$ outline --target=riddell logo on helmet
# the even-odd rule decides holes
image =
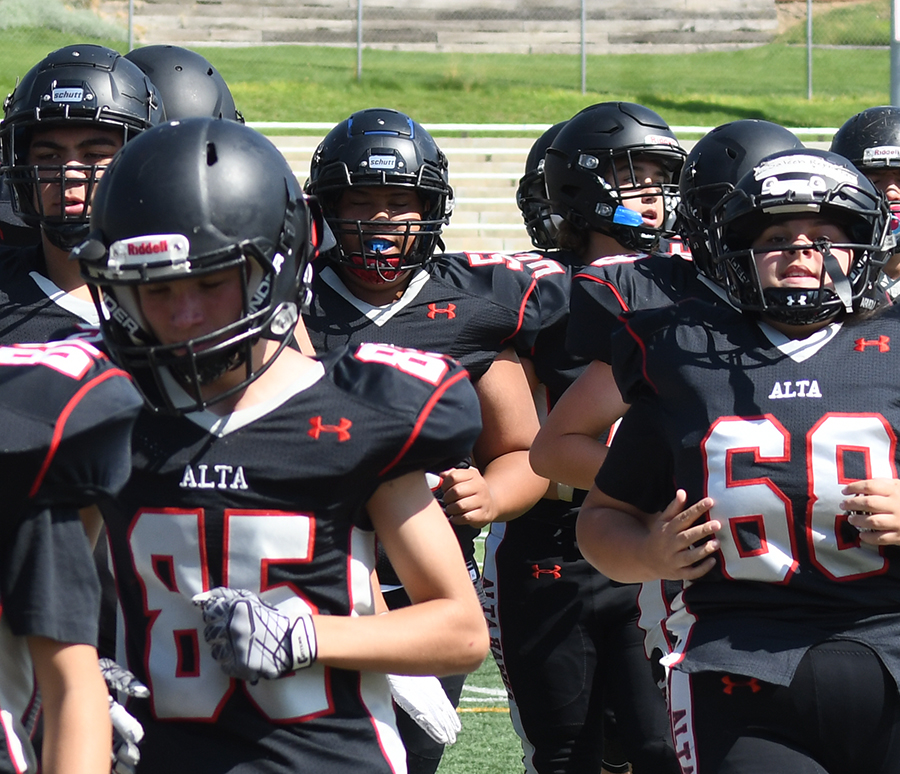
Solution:
[[[139,242],[132,242],[127,244],[128,255],[143,255],[168,252],[169,248],[167,239],[162,239],[157,241]]]
[[[59,87],[52,89],[51,98],[52,102],[82,102],[84,99],[84,89],[72,87]]]

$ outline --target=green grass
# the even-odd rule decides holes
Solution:
[[[438,770],[439,774],[507,774],[523,770],[521,743],[512,728],[507,706],[506,697],[499,674],[493,659],[489,656],[479,670],[469,676],[463,691],[459,710],[461,718],[462,730],[456,743],[446,749]]]
[[[759,117],[790,126],[837,126],[859,110],[889,101],[889,51],[878,49],[815,49],[813,58],[814,99],[806,100],[806,49],[801,46],[770,45],[734,51],[671,55],[656,54],[591,56],[587,63],[588,94],[580,93],[580,57],[559,55],[425,53],[372,50],[364,51],[362,80],[356,78],[356,50],[349,48],[290,46],[198,49],[220,69],[248,121],[313,121],[336,122],[362,107],[383,106],[398,108],[424,123],[554,123],[595,102],[616,99],[640,102],[658,111],[672,125],[711,126],[738,118]],[[56,47],[84,39],[47,28],[0,30],[0,96],[7,93],[30,66]],[[122,43],[109,39],[93,41],[121,49]]]
[[[890,44],[890,27],[891,13],[890,0],[877,0],[874,2],[839,6],[826,12],[814,13],[813,32],[813,44],[818,45],[859,45],[886,46]],[[778,38],[779,42],[793,44],[805,44],[807,35],[805,19],[802,24],[795,25]]]

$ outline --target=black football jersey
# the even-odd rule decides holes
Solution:
[[[93,303],[79,299],[61,290],[47,277],[42,248],[38,245],[4,250],[0,256],[0,344],[24,342],[40,342],[95,335],[99,322]]]
[[[374,307],[356,298],[345,286],[327,260],[323,259],[316,265],[312,306],[305,318],[306,327],[317,353],[349,343],[376,341],[448,355],[463,363],[475,382],[486,372],[499,352],[511,346],[521,351],[530,349],[539,330],[564,310],[559,293],[567,273],[562,265],[537,253],[462,253],[441,255],[425,269],[415,274],[401,299],[385,307]],[[555,277],[557,281],[543,282]]]
[[[92,347],[81,341],[0,347],[0,420],[3,442],[0,454],[4,469],[4,495],[0,508],[0,747],[0,772],[25,772],[33,755],[28,738],[33,728],[39,704],[25,636],[42,636],[61,642],[96,644],[100,592],[89,545],[77,509],[115,494],[125,482],[130,472],[130,429],[142,403],[128,376]]]
[[[152,691],[149,701],[133,701],[128,708],[145,724],[141,764],[151,771],[191,772],[393,772],[406,755],[395,729],[390,695],[384,675],[335,669],[318,664],[281,679],[251,684],[226,677],[203,640],[201,612],[190,600],[196,593],[220,585],[250,589],[289,615],[305,612],[347,616],[374,612],[370,581],[375,555],[375,537],[363,506],[382,482],[414,470],[443,469],[467,453],[481,429],[478,399],[463,367],[446,357],[366,342],[322,355],[321,369],[304,384],[293,384],[277,401],[222,417],[203,411],[179,417],[141,415],[134,430],[134,473],[115,505],[104,511],[124,618],[127,664]]]
[[[664,307],[686,298],[697,297],[711,302],[720,292],[698,274],[689,258],[683,256],[656,253],[619,255],[601,258],[574,272],[572,285],[566,347],[574,356],[611,363],[610,341],[612,334],[620,327],[622,315],[632,311]]]
[[[897,680],[900,673],[900,548],[865,546],[839,506],[842,487],[852,480],[897,477],[900,418],[900,310],[892,306],[875,318],[828,326],[804,340],[792,340],[728,307],[690,300],[665,309],[635,315],[614,338],[613,368],[622,393],[633,403],[596,480],[600,489],[651,513],[667,503],[675,486],[686,490],[689,504],[709,495],[715,502],[709,516],[723,522],[716,568],[684,589],[667,624],[677,643],[670,662],[688,671],[729,671],[787,685],[807,647],[829,638],[860,640],[877,651]]]

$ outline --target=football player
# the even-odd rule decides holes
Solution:
[[[384,341],[452,356],[468,369],[478,394],[484,429],[473,446],[452,465],[432,471],[447,514],[457,533],[474,582],[480,581],[474,556],[474,540],[484,525],[517,517],[544,495],[549,483],[532,472],[526,454],[539,425],[525,374],[515,349],[530,346],[539,327],[542,276],[565,273],[564,267],[539,255],[439,254],[441,233],[451,214],[453,201],[446,158],[429,133],[408,116],[395,110],[375,108],[359,111],[334,127],[319,145],[312,159],[307,191],[318,198],[339,244],[316,262],[313,301],[304,321],[318,353],[351,344]],[[436,771],[443,749],[400,716],[412,771],[421,774]],[[378,568],[389,608],[406,605],[405,592],[385,564]],[[458,702],[464,677],[443,681],[454,704]]]
[[[568,516],[522,521],[491,530],[492,561],[496,561],[498,644],[502,652],[525,745],[527,770],[536,772],[601,770],[626,770],[629,759],[638,771],[675,772],[676,766],[667,731],[665,711],[646,660],[637,621],[636,588],[618,587],[591,569],[575,545],[575,509]],[[575,255],[573,262],[581,265],[605,254],[655,248],[669,218],[672,181],[680,169],[685,154],[663,119],[643,106],[626,103],[602,103],[585,109],[565,123],[546,151],[543,170],[552,211],[561,214],[556,241]],[[621,739],[624,755],[617,759],[611,746],[603,744],[606,708],[614,709],[616,734],[608,733],[608,740]],[[569,485],[567,493],[577,508],[585,492],[573,492],[569,470],[551,479]],[[522,598],[546,605],[543,615],[529,617]],[[525,620],[531,620],[531,632],[524,631]],[[543,679],[534,680],[532,674],[543,672]],[[556,389],[556,400],[568,388]]]
[[[4,118],[0,125],[0,145],[2,149],[2,173],[10,186],[13,212],[28,225],[41,231],[38,244],[5,251],[0,259],[0,342],[41,341],[63,338],[73,330],[97,327],[96,313],[75,261],[69,261],[69,252],[87,233],[91,199],[96,183],[115,152],[129,140],[161,119],[163,110],[156,89],[138,67],[115,51],[98,45],[77,44],[54,51],[26,72],[4,103]]]
[[[892,226],[896,238],[900,233],[900,108],[892,106],[879,106],[866,109],[847,120],[834,135],[830,150],[849,159],[887,198],[893,217]],[[900,241],[898,241],[898,249],[885,265],[880,286],[893,300],[900,291],[897,281],[900,277]]]
[[[111,736],[107,690],[98,666],[97,644],[100,591],[79,509],[116,493],[130,473],[130,431],[142,402],[127,375],[90,345],[79,341],[0,347],[0,425],[3,429],[4,498],[0,514],[0,772],[7,774],[104,774],[110,772]],[[31,742],[39,716],[43,718],[41,753],[36,755]]]
[[[315,361],[290,346],[323,225],[315,204],[295,195],[292,169],[270,141],[237,122],[197,117],[160,125],[137,138],[118,154],[97,187],[90,239],[77,248],[82,267],[102,310],[104,339],[115,359],[132,373],[149,403],[134,429],[132,478],[118,498],[104,508],[125,625],[127,664],[152,693],[148,702],[132,710],[145,727],[141,767],[165,772],[404,772],[405,754],[398,735],[385,674],[456,674],[476,668],[488,652],[480,607],[451,528],[425,482],[425,469],[441,469],[468,451],[481,429],[478,402],[464,370],[448,358],[388,345],[362,344],[338,348]],[[404,609],[375,616],[371,585],[377,535],[413,602]]]
[[[876,308],[870,292],[885,259],[890,215],[886,202],[870,182],[843,157],[823,150],[788,150],[764,158],[712,209],[709,239],[715,274],[733,306],[690,299],[666,308],[635,314],[614,337],[613,368],[622,394],[631,404],[578,519],[578,542],[590,562],[624,583],[667,577],[686,581],[665,624],[675,640],[669,657],[669,711],[682,771],[805,772],[898,771],[900,736],[898,625],[900,516],[896,439],[900,424],[892,340],[900,334],[897,307]],[[641,470],[640,488],[623,471]],[[605,522],[602,541],[594,527]]]

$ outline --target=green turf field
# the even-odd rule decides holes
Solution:
[[[523,771],[521,745],[511,725],[506,696],[499,672],[492,657],[488,657],[480,668],[468,678],[464,687],[459,709],[463,729],[455,745],[446,748],[444,756],[438,770],[439,774],[512,774]],[[481,537],[476,543],[476,559],[483,562],[484,530]]]
[[[817,43],[842,46],[851,41],[856,47],[820,48],[813,51],[813,100],[807,100],[805,24],[797,25],[772,44],[733,51],[701,52],[689,55],[638,54],[587,56],[587,94],[581,94],[580,56],[406,52],[365,49],[362,79],[357,81],[357,54],[354,48],[291,46],[198,49],[222,72],[234,92],[237,104],[249,121],[338,121],[360,108],[374,106],[395,107],[426,123],[556,123],[592,103],[612,99],[636,101],[655,109],[672,125],[712,126],[737,118],[758,117],[795,127],[835,127],[863,108],[888,102],[890,93],[889,36],[890,0],[874,0],[865,4],[852,4],[815,16],[814,36]],[[7,94],[27,68],[55,47],[88,40],[67,20],[53,24],[59,0],[48,0],[41,9],[46,23],[39,27],[10,27],[10,19],[0,16],[0,94]],[[108,36],[99,42],[124,51],[125,42]],[[28,9],[33,0],[0,0],[0,10],[15,2]]]

